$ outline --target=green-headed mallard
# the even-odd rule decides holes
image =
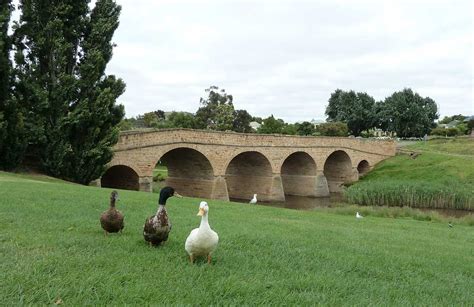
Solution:
[[[110,198],[110,205],[109,209],[103,212],[100,217],[100,222],[105,234],[112,233],[121,232],[124,227],[124,216],[120,211],[116,209],[116,202],[118,199],[118,191],[112,191]]]
[[[219,238],[217,233],[211,229],[208,220],[208,214],[209,208],[207,202],[203,201],[200,204],[199,211],[197,215],[201,216],[201,220],[200,227],[192,230],[190,234],[187,238],[185,244],[185,249],[189,255],[191,263],[195,262],[194,261],[195,257],[199,256],[203,256],[207,257],[208,263],[211,264],[211,258],[212,254],[216,248],[218,243]]]
[[[169,233],[171,229],[171,224],[165,207],[167,199],[173,196],[182,197],[171,187],[165,187],[161,189],[159,198],[158,207],[156,214],[146,219],[143,233],[145,241],[149,242],[150,246],[154,245],[158,245],[162,242],[167,241]]]

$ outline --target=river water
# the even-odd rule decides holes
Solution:
[[[317,198],[311,197],[299,196],[285,195],[286,201],[284,202],[263,202],[259,201],[258,205],[268,206],[281,208],[285,208],[297,210],[313,210],[319,208],[330,208],[336,205],[339,207],[344,204],[343,194],[339,193],[331,193],[330,197]],[[427,212],[432,211],[436,212],[445,217],[450,217],[459,218],[470,214],[474,214],[474,212],[465,210],[445,209],[415,208],[422,211]],[[231,199],[231,201],[243,203],[248,203],[250,200]]]

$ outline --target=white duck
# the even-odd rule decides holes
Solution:
[[[212,254],[216,248],[218,243],[219,238],[217,233],[211,229],[208,220],[208,215],[209,207],[206,201],[201,201],[199,208],[198,216],[201,216],[201,220],[200,227],[192,230],[190,234],[187,238],[185,244],[185,249],[189,255],[192,264],[197,256],[207,256],[208,264],[212,263],[211,262],[211,258]]]
[[[364,217],[360,214],[358,213],[360,212],[356,212],[356,218],[359,219],[363,218]]]
[[[256,204],[257,202],[257,194],[254,194],[253,198],[251,199],[249,203],[252,204]]]

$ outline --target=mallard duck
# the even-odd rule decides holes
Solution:
[[[151,216],[145,221],[143,234],[145,241],[149,242],[150,246],[154,245],[158,245],[162,242],[167,241],[169,233],[172,227],[165,207],[167,199],[173,196],[182,197],[171,187],[165,187],[161,189],[158,203],[158,207],[157,211],[155,215]]]
[[[100,217],[100,221],[101,225],[104,230],[104,234],[112,233],[121,232],[124,227],[124,217],[122,213],[118,210],[117,210],[115,206],[118,199],[118,191],[112,191],[110,198],[110,208],[102,213]]]
[[[257,202],[257,194],[254,194],[253,198],[251,199],[249,203],[252,204],[256,204]]]
[[[207,202],[203,201],[200,204],[199,209],[198,216],[201,216],[201,220],[200,227],[192,230],[190,234],[187,238],[185,244],[185,249],[189,255],[191,263],[195,262],[194,261],[195,257],[200,256],[207,256],[208,264],[212,263],[211,262],[211,258],[212,254],[216,248],[218,243],[219,238],[217,233],[211,229],[208,220],[208,214],[209,208]]]

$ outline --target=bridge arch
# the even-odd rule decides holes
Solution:
[[[165,185],[168,185],[174,187],[176,191],[184,196],[210,198],[212,193],[212,189],[214,177],[214,172],[213,167],[209,159],[201,152],[195,149],[187,147],[179,147],[168,150],[158,160],[168,168],[168,176],[165,181]]]
[[[317,166],[315,161],[309,154],[303,151],[299,151],[291,154],[284,160],[281,169],[281,174],[284,193],[286,195],[316,196],[316,184]]]
[[[324,166],[324,174],[327,180],[330,192],[341,192],[343,184],[351,181],[353,176],[352,163],[349,155],[343,150],[336,150],[329,155],[326,160]]]
[[[112,166],[108,168],[102,176],[100,181],[102,187],[119,189],[132,190],[136,190],[138,191],[140,187],[139,182],[139,176],[138,172],[131,167],[126,165],[117,164]]]
[[[359,175],[362,176],[366,174],[370,169],[370,165],[368,161],[367,160],[363,160],[358,163],[357,168]]]
[[[257,151],[244,151],[233,157],[227,165],[225,172],[225,177],[227,184],[229,198],[240,199],[251,199],[254,194],[258,194],[259,200],[268,200],[270,197],[272,185],[272,167],[270,162],[265,155]]]

